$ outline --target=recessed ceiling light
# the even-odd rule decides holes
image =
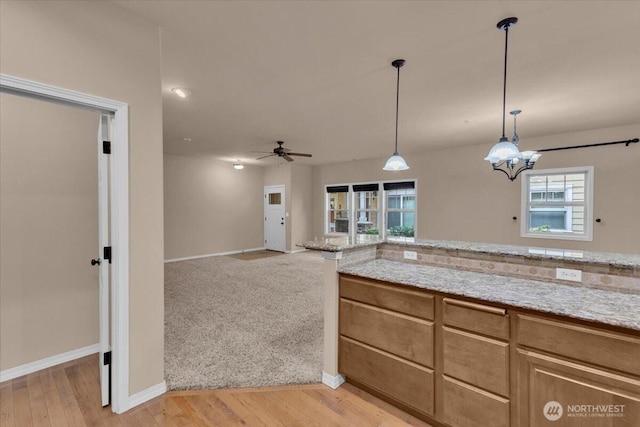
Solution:
[[[185,143],[189,143],[193,141],[192,140],[191,138],[183,138],[183,142]]]
[[[185,98],[189,96],[191,93],[190,91],[184,88],[176,87],[171,89],[172,92],[181,98]]]

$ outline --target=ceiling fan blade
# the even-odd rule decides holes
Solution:
[[[270,155],[263,156],[256,159],[257,160],[265,159],[266,158],[276,156],[276,154],[268,154]]]
[[[255,153],[272,154],[273,153],[272,151],[268,152],[258,151],[252,151],[254,150],[250,151],[250,152]]]
[[[290,155],[285,154],[280,157],[283,157],[286,161],[290,162],[292,162],[295,160],[292,158],[288,156]]]
[[[299,153],[290,152],[286,154],[288,155],[293,156],[312,157],[312,154],[300,153]]]

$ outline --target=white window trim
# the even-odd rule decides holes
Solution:
[[[521,190],[521,237],[528,238],[548,239],[578,241],[593,241],[593,236],[594,168],[593,166],[586,166],[582,167],[577,167],[537,170],[527,170],[522,173]],[[554,175],[575,174],[578,173],[586,173],[585,184],[585,198],[584,202],[555,202],[549,203],[549,207],[555,204],[559,206],[585,206],[584,230],[584,234],[575,234],[565,231],[561,232],[535,233],[529,231],[529,218],[528,211],[530,200],[528,184],[530,175]]]

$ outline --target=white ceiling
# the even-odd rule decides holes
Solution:
[[[529,138],[640,122],[640,1],[585,1],[241,1],[122,1],[115,3],[161,26],[165,153],[186,156],[207,156],[230,162],[237,159],[256,164],[276,164],[276,158],[254,161],[259,155],[250,151],[271,151],[279,139],[292,151],[313,153],[312,159],[296,158],[299,163],[315,165],[355,159],[386,157],[393,151],[395,108],[396,70],[389,63],[400,57],[408,61],[401,70],[400,97],[399,150],[402,155],[431,149],[496,142],[501,133],[502,83],[504,32],[496,28],[497,21],[515,15],[520,21],[509,33],[509,66],[507,110],[522,109],[517,128],[524,149]],[[188,99],[178,99],[169,89],[183,86],[193,93]],[[506,134],[512,132],[509,120]]]

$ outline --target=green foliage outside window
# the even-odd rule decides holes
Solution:
[[[410,226],[394,226],[389,229],[387,233],[391,236],[393,236],[414,237],[414,227]]]

